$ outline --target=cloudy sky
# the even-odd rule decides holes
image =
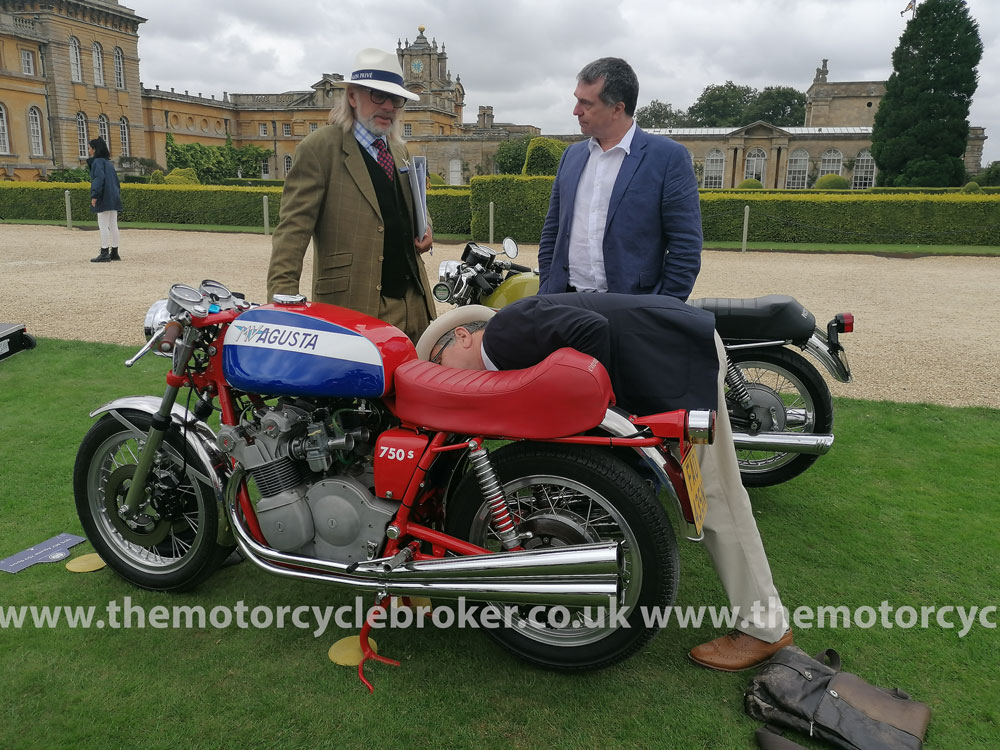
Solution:
[[[575,75],[584,64],[600,56],[621,56],[633,64],[640,81],[639,107],[656,98],[686,109],[707,85],[730,81],[751,86],[786,85],[805,91],[824,57],[829,59],[830,81],[886,80],[891,71],[891,56],[910,14],[899,16],[907,0],[664,0],[619,0],[615,3],[586,0],[410,0],[404,3],[357,0],[119,0],[148,20],[140,28],[141,75],[144,85],[204,94],[269,93],[307,89],[325,73],[350,73],[356,50],[368,46],[395,49],[398,41],[414,40],[422,24],[427,37],[445,45],[453,78],[459,74],[466,90],[466,121],[474,120],[479,105],[493,105],[496,121],[538,125],[546,134],[578,132],[572,113]],[[984,165],[1000,156],[1000,0],[968,0],[969,10],[978,23],[985,50],[970,120],[988,131]]]

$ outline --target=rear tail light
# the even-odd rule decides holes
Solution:
[[[850,313],[840,313],[835,316],[834,320],[837,325],[837,329],[838,333],[849,333],[854,331],[854,316]]]

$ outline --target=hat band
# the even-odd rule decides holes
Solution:
[[[394,84],[402,86],[403,82],[402,76],[391,72],[373,69],[364,69],[354,71],[351,76],[351,81],[375,80]]]

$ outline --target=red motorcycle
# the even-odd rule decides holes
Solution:
[[[405,334],[382,321],[345,309],[280,295],[268,306],[252,306],[217,282],[205,281],[197,288],[178,284],[146,314],[147,343],[126,365],[151,352],[173,359],[164,395],[120,398],[92,412],[99,418],[81,443],[74,471],[75,502],[85,533],[104,561],[124,579],[143,588],[165,591],[189,589],[210,574],[238,547],[245,559],[275,575],[368,590],[380,608],[391,594],[477,601],[480,616],[514,613],[486,632],[515,655],[542,666],[564,669],[598,668],[626,659],[656,634],[641,617],[641,608],[671,605],[678,585],[677,547],[671,522],[652,489],[654,478],[691,539],[700,538],[705,503],[693,443],[712,442],[715,413],[691,410],[635,417],[616,408],[607,373],[595,358],[563,348],[531,369],[503,372],[452,370],[419,359]],[[628,609],[627,628],[594,610]],[[537,611],[565,607],[565,618],[538,617]],[[220,427],[214,432],[205,421],[218,410]],[[360,638],[366,658],[371,657],[365,625]]]

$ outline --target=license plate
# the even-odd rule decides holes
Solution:
[[[700,465],[695,451],[692,449],[687,452],[682,464],[682,468],[695,526],[698,534],[702,533],[703,524],[707,510],[707,500],[704,492]]]

